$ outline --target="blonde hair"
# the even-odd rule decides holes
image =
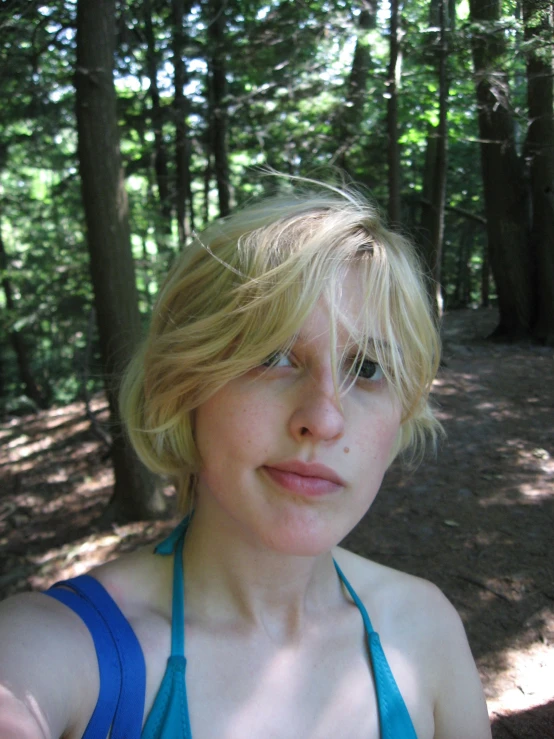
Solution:
[[[131,442],[144,464],[154,472],[171,477],[177,487],[182,510],[191,509],[200,461],[194,438],[194,410],[227,382],[263,362],[273,353],[293,344],[294,336],[322,296],[330,308],[332,336],[336,335],[337,322],[345,325],[361,356],[369,356],[381,365],[403,408],[401,428],[391,459],[401,452],[410,451],[412,459],[421,456],[428,437],[434,442],[440,426],[429,407],[428,394],[438,366],[440,345],[415,250],[407,239],[385,228],[374,206],[352,190],[320,184],[320,191],[268,199],[217,222],[191,240],[173,266],[159,294],[146,340],[132,361],[123,380],[120,399],[121,411]],[[363,308],[354,324],[349,326],[338,308],[345,276],[354,266],[363,286]]]

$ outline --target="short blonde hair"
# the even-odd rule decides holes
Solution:
[[[412,459],[422,454],[427,439],[435,440],[439,427],[427,400],[438,365],[440,349],[438,335],[421,272],[412,244],[405,237],[386,229],[375,207],[354,191],[321,184],[318,191],[268,199],[217,222],[191,240],[173,266],[159,294],[145,342],[132,361],[123,380],[120,399],[121,411],[131,442],[144,464],[154,472],[170,477],[176,485],[182,510],[191,509],[200,461],[194,438],[194,410],[226,383],[262,363],[272,353],[293,343],[294,336],[322,296],[330,307],[332,337],[336,335],[336,324],[346,320],[337,310],[346,273],[355,267],[363,288],[363,306],[356,324],[346,326],[361,355],[371,355],[382,367],[402,406],[401,429],[390,462],[400,452],[410,451]]]

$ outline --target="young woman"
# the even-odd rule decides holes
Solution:
[[[154,552],[146,549],[118,559],[43,594],[23,594],[5,601],[0,614],[0,735],[3,739],[98,738],[111,737],[253,739],[488,739],[490,731],[481,685],[459,617],[444,596],[431,584],[352,554],[337,546],[370,508],[388,466],[400,452],[417,454],[438,429],[427,400],[439,356],[438,340],[412,247],[405,239],[385,229],[373,207],[351,192],[321,187],[319,192],[269,200],[215,224],[185,248],[160,293],[147,339],[123,382],[122,408],[131,440],[146,466],[175,480],[186,519]]]

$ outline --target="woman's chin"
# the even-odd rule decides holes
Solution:
[[[318,530],[296,529],[292,526],[282,530],[274,528],[267,535],[263,536],[263,546],[269,550],[290,556],[309,557],[316,557],[329,552],[343,539],[346,534],[340,536],[328,530]]]

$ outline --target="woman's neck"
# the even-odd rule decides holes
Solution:
[[[262,628],[273,639],[291,641],[299,637],[307,627],[329,613],[329,608],[340,605],[344,600],[330,551],[312,557],[291,555],[262,547],[243,534],[239,525],[220,511],[206,510],[199,506],[196,510],[186,535],[184,546],[184,562],[187,614],[201,618],[220,618],[226,620],[236,620],[245,628]]]

